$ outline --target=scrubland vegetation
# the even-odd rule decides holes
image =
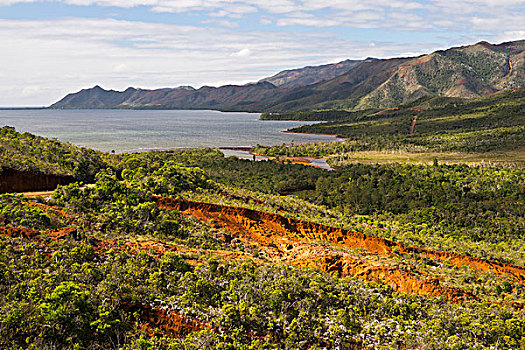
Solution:
[[[469,166],[460,160],[466,155],[522,150],[523,92],[517,92],[463,104],[458,109],[439,100],[439,106],[418,112],[417,133],[406,135],[411,119],[406,109],[392,110],[358,119],[304,127],[311,131],[343,133],[351,139],[343,143],[262,148],[256,151],[274,155],[305,155],[328,156],[337,171],[269,161],[254,162],[224,157],[218,150],[204,149],[109,155],[14,131],[11,127],[1,129],[2,166],[26,170],[72,174],[79,182],[57,188],[49,198],[30,198],[4,193],[0,198],[0,348],[13,349],[515,349],[525,348],[525,168],[513,158],[504,164],[483,164],[475,156]],[[356,162],[351,155],[361,151],[402,151],[413,152],[455,152],[454,165],[436,159],[428,162]],[[169,202],[180,203],[180,211],[169,207]]]

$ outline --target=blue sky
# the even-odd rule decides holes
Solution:
[[[50,1],[28,0],[0,0],[0,43],[2,47],[0,58],[0,106],[47,106],[68,93],[99,84],[106,89],[122,90],[129,86],[145,88],[173,87],[183,85],[198,87],[203,85],[242,84],[255,81],[284,69],[371,57],[381,58],[418,55],[453,46],[472,44],[484,40],[495,43],[512,40],[525,39],[525,0],[369,0],[239,0],[72,0]]]

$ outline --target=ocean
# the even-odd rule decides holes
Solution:
[[[335,136],[292,133],[280,132],[290,128],[315,123],[313,122],[281,121],[258,121],[260,114],[255,113],[222,112],[206,110],[44,110],[0,110],[0,125],[14,126],[18,132],[28,132],[41,136],[66,141],[78,146],[87,147],[106,152],[125,152],[158,149],[207,147],[250,147],[258,144],[263,145],[297,144],[336,140]]]

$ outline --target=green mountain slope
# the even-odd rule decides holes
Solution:
[[[358,108],[369,107],[393,107],[416,99],[425,95],[434,94],[444,96],[470,98],[484,96],[505,89],[516,88],[525,85],[524,54],[525,42],[521,41],[498,46],[483,42],[470,46],[441,51],[413,59],[399,66],[387,80],[359,101]]]
[[[348,138],[344,142],[286,147],[279,146],[264,148],[257,148],[255,152],[272,156],[328,156],[336,166],[357,161],[378,161],[392,159],[414,162],[431,163],[433,159],[453,162],[488,163],[525,164],[525,87],[474,99],[427,96],[398,108],[382,109],[371,109],[353,112],[333,111],[270,113],[262,115],[265,119],[288,120],[328,120],[328,122],[304,126],[289,130],[293,132],[318,133],[339,135]]]

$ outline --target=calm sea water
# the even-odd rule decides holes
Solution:
[[[202,147],[233,147],[263,145],[276,145],[284,143],[303,143],[335,140],[334,136],[284,133],[280,131],[302,125],[313,124],[309,122],[281,121],[259,121],[259,114],[247,113],[230,113],[203,110],[197,111],[175,110],[164,111],[112,110],[0,110],[0,125],[14,126],[19,132],[28,132],[49,138],[54,138],[77,145],[108,152],[113,150],[117,152],[153,149]]]

